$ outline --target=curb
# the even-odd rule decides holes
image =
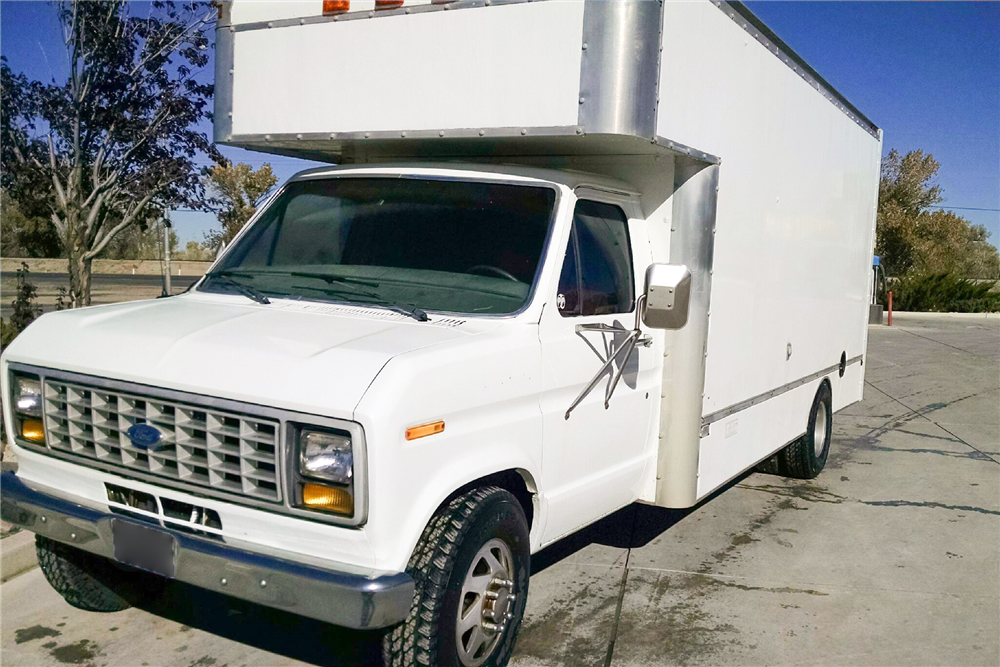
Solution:
[[[894,318],[898,317],[909,318],[945,318],[968,319],[978,319],[983,320],[1000,319],[1000,313],[961,313],[939,312],[901,311],[894,310],[892,314]]]
[[[18,575],[35,568],[38,564],[35,546],[34,532],[22,531],[0,540],[0,582],[5,582]]]

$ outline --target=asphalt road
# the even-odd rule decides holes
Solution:
[[[894,328],[871,327],[865,401],[836,414],[833,447],[827,469],[814,481],[797,481],[756,473],[746,475],[696,508],[683,512],[633,505],[534,556],[528,610],[512,664],[517,666],[772,665],[999,665],[1000,653],[1000,319],[897,317]],[[377,664],[378,648],[371,635],[345,631],[182,585],[170,584],[164,598],[146,607],[107,616],[74,610],[49,588],[37,569],[1,585],[0,644],[5,664],[125,666],[354,665]]]

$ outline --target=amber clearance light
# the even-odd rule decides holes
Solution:
[[[330,487],[318,484],[304,483],[302,489],[302,504],[311,509],[321,510],[346,515],[352,515],[354,510],[353,503],[353,498],[350,492],[344,489]]]
[[[41,443],[45,441],[45,436],[43,426],[40,421],[30,420],[23,420],[21,426],[21,435],[24,439],[32,442]]]
[[[322,7],[323,16],[343,13],[349,11],[350,7],[350,0],[324,0]]]
[[[443,432],[445,428],[445,421],[437,421],[408,428],[405,433],[406,440],[413,440]]]

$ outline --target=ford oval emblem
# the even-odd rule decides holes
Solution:
[[[148,424],[140,423],[131,426],[126,433],[133,445],[137,448],[147,450],[155,450],[162,437],[162,433],[156,428]]]

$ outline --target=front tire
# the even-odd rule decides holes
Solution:
[[[832,436],[832,393],[829,383],[824,380],[818,389],[810,411],[805,435],[789,445],[780,453],[781,465],[785,474],[789,477],[800,479],[813,479],[822,471],[827,460]]]
[[[40,568],[49,583],[71,606],[88,611],[101,612],[117,612],[131,607],[134,601],[158,592],[163,587],[163,580],[158,577],[122,567],[109,560],[52,540],[36,535],[36,551]]]
[[[518,500],[506,490],[493,486],[474,489],[455,497],[440,508],[428,523],[412,555],[407,571],[415,580],[415,593],[409,617],[400,625],[388,631],[383,640],[383,654],[386,667],[503,667],[509,661],[524,612],[530,569],[529,537],[527,520]]]

